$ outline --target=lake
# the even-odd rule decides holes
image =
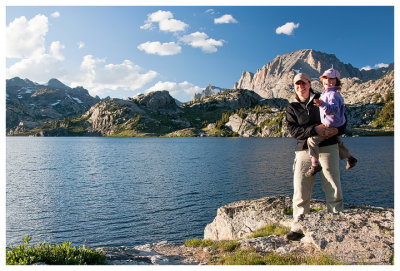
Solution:
[[[219,207],[230,202],[276,195],[292,195],[292,165],[294,157],[295,139],[291,138],[113,138],[91,137],[6,137],[6,238],[7,246],[21,243],[20,238],[30,235],[33,243],[45,241],[49,243],[72,241],[72,245],[93,247],[108,246],[131,246],[165,240],[179,242],[192,238],[202,238],[205,226],[213,220]],[[345,204],[394,207],[394,137],[356,137],[343,139],[359,162],[356,167],[345,171],[345,161],[341,161],[341,178]],[[313,198],[325,199],[318,177],[313,192]]]

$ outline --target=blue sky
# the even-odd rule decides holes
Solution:
[[[51,78],[57,78],[69,86],[83,86],[93,95],[123,98],[154,90],[168,89],[172,96],[181,101],[189,101],[193,92],[199,92],[209,84],[231,89],[244,71],[255,72],[278,55],[301,49],[312,49],[336,55],[342,62],[351,64],[357,68],[374,68],[394,62],[394,6],[200,6],[51,6],[6,6],[6,78],[17,76],[41,83],[47,82]]]

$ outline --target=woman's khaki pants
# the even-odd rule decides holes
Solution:
[[[338,144],[335,144],[319,148],[319,160],[322,170],[319,174],[322,184],[323,191],[325,192],[327,208],[329,212],[336,213],[343,210],[343,202],[340,178],[339,159],[339,153]],[[306,177],[305,174],[311,165],[310,155],[308,150],[304,150],[295,152],[295,158],[293,167],[294,171],[294,184],[293,207],[293,216],[294,222],[292,226],[292,231],[302,232],[301,228],[298,222],[304,215],[310,212],[310,202],[312,194],[312,189],[317,175]]]

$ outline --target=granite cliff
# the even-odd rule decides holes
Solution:
[[[310,49],[300,50],[277,56],[270,62],[254,73],[246,71],[244,72],[238,82],[234,84],[234,89],[245,89],[252,90],[264,98],[281,98],[290,99],[291,95],[291,89],[293,85],[293,79],[296,74],[300,72],[309,74],[313,81],[318,81],[320,76],[324,70],[328,69],[333,65],[334,68],[340,71],[342,78],[358,78],[362,82],[366,82],[370,80],[377,80],[385,74],[393,70],[394,66],[392,63],[388,68],[383,68],[371,70],[360,70],[354,67],[350,64],[345,64],[339,60],[334,54],[328,54]]]

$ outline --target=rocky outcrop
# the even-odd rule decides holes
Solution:
[[[343,97],[346,104],[375,104],[384,103],[388,96],[394,95],[394,71],[391,71],[379,79],[375,81],[369,81],[364,83],[360,80],[355,78],[350,79],[346,78],[341,80],[343,84],[341,94]]]
[[[203,98],[187,104],[185,105],[188,107],[200,109],[219,108],[224,108],[228,110],[236,110],[242,108],[246,108],[253,107],[259,104],[262,99],[259,95],[252,91],[246,90],[227,90],[212,96]]]
[[[221,92],[227,90],[219,87],[213,86],[210,84],[200,93],[193,93],[190,101],[193,102],[197,100],[212,96],[213,96]]]
[[[143,94],[137,96],[129,100],[139,105],[140,106],[152,111],[164,114],[172,114],[181,112],[176,103],[175,99],[171,97],[168,91],[154,91],[156,92],[151,92],[145,95]]]
[[[305,236],[300,242],[304,247],[313,248],[317,251],[322,251],[346,264],[390,264],[394,253],[394,209],[389,209],[366,207],[349,207],[339,214],[328,213],[322,202],[313,200],[311,206],[312,212],[305,216],[304,220],[300,221]],[[293,204],[289,197],[276,196],[253,200],[242,201],[231,203],[219,208],[213,222],[207,225],[204,232],[204,239],[221,240],[242,239],[263,226],[270,223],[290,227],[292,219],[288,212]],[[298,242],[287,242],[281,237],[269,238],[242,241],[242,245],[254,247],[258,250],[264,250],[273,245],[273,252],[284,253],[295,250]]]
[[[232,114],[229,118],[225,125],[228,129],[242,137],[290,137],[285,117],[285,110],[281,108],[265,106],[263,107],[259,106],[254,109],[242,110],[238,113]]]
[[[173,123],[174,127],[181,128],[188,128],[190,125],[187,121],[180,119],[179,115],[182,111],[176,104],[175,100],[169,95],[168,91],[158,91],[144,94],[126,100],[118,99],[113,99],[99,103],[92,107],[84,116],[89,124],[88,132],[96,132],[102,135],[112,135],[116,133],[124,132],[128,131],[130,136],[134,136],[148,133],[156,132],[158,127],[165,126],[164,122]],[[158,118],[157,116],[167,116],[167,120],[163,117]],[[168,130],[167,126],[165,129]]]
[[[290,227],[292,221],[291,212],[292,202],[289,197],[281,196],[275,196],[257,199],[234,202],[221,207],[217,210],[217,214],[213,222],[206,226],[203,238],[216,241],[229,240],[236,240],[238,244],[238,249],[255,251],[261,256],[272,254],[284,256],[289,255],[294,255],[298,257],[312,257],[318,255],[325,255],[337,264],[362,264],[384,265],[393,264],[394,248],[394,210],[374,207],[348,207],[343,212],[336,214],[328,213],[323,201],[311,200],[311,213],[305,216],[301,223],[305,236],[299,241],[287,241],[284,236],[273,235],[251,238],[249,235],[267,224],[272,224]],[[182,244],[165,241],[129,247],[105,247],[97,249],[105,254],[107,259],[107,264],[116,265],[201,265],[218,263],[218,257],[227,257],[226,252],[221,253],[212,245],[208,247],[193,247]]]
[[[110,99],[112,100],[100,102],[88,110],[83,116],[87,118],[87,122],[89,125],[88,132],[97,132],[102,135],[109,135],[115,132],[117,126],[124,123],[129,120],[134,119],[134,114],[142,114],[145,112],[138,105],[132,102],[120,99]]]
[[[105,254],[107,259],[106,262],[110,265],[197,265],[206,264],[207,262],[198,256],[205,253],[201,249],[186,247],[181,244],[173,243],[166,241],[161,241],[161,242],[142,245],[131,247],[105,247],[97,249]]]
[[[269,223],[278,224],[282,224],[285,226],[290,226],[291,218],[289,215],[285,215],[285,210],[289,210],[291,207],[291,199],[283,197],[276,197],[274,198],[264,198],[253,200],[247,200],[231,203],[218,208],[216,216],[212,223],[207,225],[204,231],[204,239],[217,240],[234,240],[243,238]]]
[[[320,76],[324,70],[328,69],[332,66],[340,72],[342,78],[351,78],[355,77],[364,82],[371,80],[377,80],[385,74],[393,70],[394,66],[392,63],[388,68],[383,68],[366,71],[355,68],[350,64],[344,64],[332,54],[328,54],[310,49],[304,49],[281,55],[279,55],[270,62],[264,66],[255,73],[248,72],[244,72],[238,82],[234,86],[235,89],[246,89],[253,90],[262,97],[267,98],[281,98],[290,99],[291,94],[290,90],[293,85],[293,78],[298,72],[308,73],[313,81],[318,81]]]

